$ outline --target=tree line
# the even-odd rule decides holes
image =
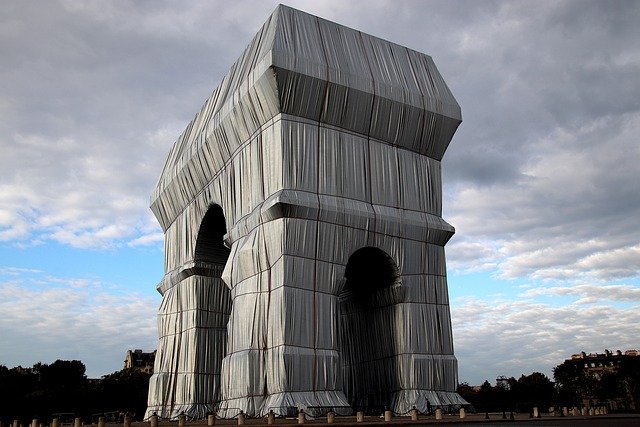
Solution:
[[[466,383],[460,383],[457,392],[479,412],[531,412],[533,407],[537,407],[542,410],[552,406],[555,399],[555,385],[545,374],[534,372],[529,375],[522,375],[519,379],[501,377],[496,381],[496,385],[492,386],[487,379],[480,387],[473,387]]]
[[[635,357],[603,358],[595,364],[589,359],[569,359],[553,369],[554,382],[541,372],[536,372],[516,378],[499,377],[494,387],[487,380],[480,387],[473,387],[466,383],[460,383],[457,392],[479,412],[531,412],[534,406],[545,412],[551,407],[591,407],[604,406],[614,412],[638,412],[640,408],[640,356]]]
[[[57,360],[50,364],[37,363],[29,368],[18,367],[10,368],[0,364],[0,418],[6,422],[16,419],[22,420],[25,426],[33,417],[49,423],[53,414],[67,414],[82,417],[85,422],[95,421],[91,417],[107,413],[113,416],[121,417],[128,413],[136,419],[141,419],[146,408],[148,387],[150,374],[133,368],[125,369],[103,376],[99,379],[87,379],[85,366],[80,360]]]
[[[615,356],[610,353],[596,359],[570,359],[553,369],[556,382],[557,399],[568,406],[591,405],[605,404],[614,411],[636,412],[640,409],[640,356]]]
[[[53,414],[71,414],[82,417],[87,422],[93,421],[96,416],[106,414],[121,417],[128,413],[138,420],[142,419],[146,408],[150,374],[134,368],[125,369],[104,376],[99,379],[87,379],[85,365],[79,360],[57,360],[50,364],[37,363],[29,368],[0,366],[0,417],[5,423],[19,418],[26,426],[34,417],[48,423]],[[499,377],[494,387],[487,381],[477,388],[462,382],[458,387],[457,392],[479,412],[531,412],[535,405],[543,412],[552,406],[558,407],[605,406],[614,411],[637,412],[640,408],[640,357],[610,359],[616,362],[606,362],[602,368],[587,369],[587,364],[582,360],[568,360],[554,368],[554,382],[539,371],[516,378]]]

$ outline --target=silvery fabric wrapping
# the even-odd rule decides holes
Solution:
[[[460,109],[429,56],[284,6],[278,7],[173,146],[152,197],[152,209],[165,232],[165,275],[157,288],[164,297],[159,312],[159,347],[149,392],[147,417],[154,413],[166,418],[176,418],[183,411],[189,418],[204,418],[210,411],[229,419],[241,411],[250,416],[297,411],[350,413],[352,407],[386,406],[403,415],[415,406],[424,413],[428,406],[466,404],[457,393],[457,364],[454,356],[447,287],[444,246],[455,230],[441,218],[441,159],[461,119]],[[390,273],[379,279],[369,274],[379,269]]]

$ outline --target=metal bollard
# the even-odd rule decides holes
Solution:
[[[60,427],[59,424],[59,419],[57,418],[53,418],[51,423],[51,427]]]
[[[275,420],[275,415],[273,411],[274,410],[269,410],[269,412],[267,418],[267,424],[274,424]]]
[[[540,418],[539,410],[537,406],[536,408],[534,405],[533,410],[533,418]]]
[[[466,417],[466,412],[465,408],[460,408],[459,414],[460,418],[461,419],[465,419]]]
[[[105,417],[99,417],[98,422],[98,427],[105,427],[106,422]],[[157,425],[155,426],[157,427]]]
[[[298,424],[304,424],[305,420],[305,414],[303,410],[301,409],[300,408],[298,415]]]
[[[215,414],[208,414],[207,419],[207,424],[208,426],[212,426],[215,425]]]
[[[363,422],[364,420],[364,411],[357,411],[356,418],[356,422]]]
[[[13,420],[13,422],[12,427],[18,427],[19,423],[20,422],[16,419],[17,420]]]
[[[39,426],[39,422],[37,418],[33,418],[31,423],[31,427],[37,427]]]
[[[82,427],[82,419],[80,417],[76,417],[74,420],[74,427]]]
[[[411,411],[411,420],[413,421],[417,421],[418,419],[418,412],[416,407],[414,406]]]
[[[391,410],[385,410],[384,413],[384,420],[385,422],[389,422],[392,421],[392,414],[393,414]]]
[[[333,411],[329,411],[327,414],[327,424],[333,424],[335,420],[335,414]]]
[[[241,410],[239,414],[238,413],[237,425],[245,425],[245,415],[243,411]]]
[[[124,427],[131,427],[132,420],[131,416],[127,415],[125,415],[124,420]]]
[[[150,427],[158,427],[158,417],[157,413],[154,412],[150,418]],[[101,427],[105,427],[103,426],[98,426]],[[102,418],[103,417],[99,418],[102,419]]]
[[[437,408],[435,411],[435,416],[436,420],[442,420],[443,416],[443,412],[441,408]]]
[[[184,427],[186,423],[186,415],[182,412],[178,417],[178,426],[180,427]]]

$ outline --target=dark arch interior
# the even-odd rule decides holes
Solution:
[[[340,345],[343,364],[343,386],[350,404],[356,409],[361,409],[372,414],[377,413],[392,403],[393,392],[398,389],[394,320],[395,316],[398,288],[394,285],[399,284],[399,270],[395,262],[386,252],[374,247],[364,247],[353,253],[347,263],[345,270],[345,282],[340,298]]]
[[[370,294],[392,286],[397,282],[399,275],[398,269],[392,258],[385,252],[380,249],[373,247],[364,247],[354,252],[349,259],[345,270],[346,286],[346,290],[357,295]]]
[[[221,276],[231,250],[224,245],[224,237],[227,231],[225,218],[222,208],[218,205],[212,203],[202,220],[198,233],[195,249],[194,258],[196,266],[193,270],[197,283],[204,285],[199,289],[203,296],[203,300],[197,302],[199,315],[204,316],[209,319],[205,324],[199,325],[198,339],[203,343],[208,343],[195,351],[206,351],[206,356],[201,352],[202,357],[196,357],[195,371],[210,373],[207,385],[212,390],[211,399],[215,405],[220,399],[220,369],[226,352],[227,338],[227,325],[232,305],[229,288],[223,282]]]
[[[230,251],[224,244],[223,240],[226,233],[226,224],[224,214],[222,208],[215,204],[210,206],[202,221],[199,231],[195,251],[195,260],[210,263],[221,264],[225,264],[228,258]]]

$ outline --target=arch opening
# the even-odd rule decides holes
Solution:
[[[384,251],[375,247],[365,247],[356,251],[350,256],[345,269],[345,291],[355,296],[363,297],[391,287],[397,284],[399,277],[399,270],[393,259]]]
[[[356,251],[350,256],[345,269],[345,281],[340,297],[340,341],[343,369],[343,386],[347,398],[353,407],[360,408],[371,413],[377,413],[385,407],[390,407],[393,394],[398,388],[394,319],[400,281],[399,270],[394,260],[383,250],[373,247],[365,247]]]
[[[227,231],[224,213],[221,206],[213,203],[208,210],[203,219],[199,230],[195,249],[194,260],[208,263],[225,265],[231,250],[224,245],[224,237]]]
[[[203,354],[196,357],[194,372],[207,372],[200,380],[204,383],[203,388],[209,391],[205,403],[212,411],[221,398],[221,365],[227,349],[227,327],[232,305],[230,291],[221,277],[231,251],[224,243],[224,237],[227,231],[225,217],[222,207],[216,204],[212,204],[204,215],[199,229],[194,252],[194,259],[196,266],[196,275],[194,279],[197,284],[195,292],[199,295],[197,303],[199,310],[206,314],[207,322],[199,325],[198,338],[199,347],[195,349]]]

